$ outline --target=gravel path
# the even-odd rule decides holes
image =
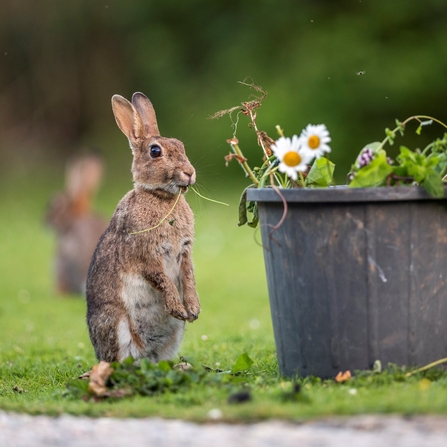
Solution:
[[[182,421],[171,421],[154,418],[148,419],[129,419],[125,420],[105,418],[93,419],[82,417],[63,416],[55,418],[44,416],[31,416],[0,412],[0,447],[113,447],[117,446],[136,447],[169,447],[173,446],[190,447],[298,447],[388,447],[447,447],[447,417],[417,417],[409,419],[395,416],[360,416],[344,419],[329,419],[298,424],[294,424],[275,421],[258,423],[249,425],[229,425],[218,423],[201,425]]]

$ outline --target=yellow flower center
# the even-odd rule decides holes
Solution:
[[[317,135],[313,135],[309,137],[308,141],[308,145],[311,149],[315,149],[319,147],[320,143],[320,139]]]
[[[283,158],[283,162],[288,166],[290,167],[294,167],[300,164],[302,159],[301,160],[301,156],[296,152],[294,151],[290,151],[285,154]]]

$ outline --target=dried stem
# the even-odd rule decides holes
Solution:
[[[256,186],[260,183],[249,166],[246,160],[247,160],[243,155],[243,154],[239,147],[238,143],[234,140],[230,140],[228,141],[238,161],[245,173],[247,177],[249,177]]]
[[[409,377],[418,373],[426,370],[439,365],[447,362],[447,358],[443,358],[443,359],[438,360],[429,364],[425,366],[410,372],[405,375],[405,377]]]
[[[271,237],[274,232],[278,230],[285,220],[286,217],[288,213],[288,206],[287,202],[285,198],[278,187],[272,183],[272,187],[280,197],[282,201],[284,206],[283,210],[283,214],[279,222],[274,226],[273,227],[269,237]]]

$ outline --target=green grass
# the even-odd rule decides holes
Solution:
[[[186,391],[149,397],[134,397],[116,401],[86,402],[66,395],[66,383],[92,367],[96,362],[85,322],[85,303],[82,297],[60,298],[54,293],[51,273],[54,242],[52,235],[42,224],[47,197],[60,185],[62,178],[35,174],[3,177],[0,209],[0,408],[19,412],[56,414],[65,413],[99,416],[158,416],[206,421],[210,409],[219,408],[227,421],[273,418],[290,419],[377,412],[411,414],[447,412],[447,376],[443,373],[427,373],[428,380],[419,375],[404,380],[400,371],[356,378],[343,384],[310,379],[300,380],[302,390],[297,401],[287,401],[284,396],[292,389],[292,382],[278,376],[261,247],[255,241],[253,229],[237,227],[237,204],[240,188],[213,193],[213,198],[230,202],[230,208],[208,203],[188,194],[196,215],[197,239],[194,250],[197,282],[203,310],[198,320],[192,324],[188,324],[180,354],[194,357],[199,363],[229,370],[239,355],[246,351],[255,362],[243,379],[251,390],[253,401],[238,405],[227,403],[228,395],[239,388],[197,385]],[[100,195],[98,205],[103,212],[110,214],[130,184],[107,182]]]

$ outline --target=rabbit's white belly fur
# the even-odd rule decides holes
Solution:
[[[140,349],[135,345],[132,339],[127,319],[123,318],[118,325],[118,335],[119,351],[120,355],[119,357],[119,361],[122,361],[131,355],[135,359],[140,357],[141,355]]]
[[[120,361],[130,356],[137,358],[145,357],[154,362],[172,359],[176,354],[182,338],[185,323],[170,316],[164,309],[164,300],[162,294],[154,288],[140,275],[132,273],[122,273],[121,277],[123,286],[121,296],[127,310],[132,325],[140,335],[144,345],[144,350],[137,346],[132,338],[126,316],[118,324],[118,341],[120,349]],[[179,269],[166,269],[166,273],[178,288],[182,300],[182,294],[179,277]]]

